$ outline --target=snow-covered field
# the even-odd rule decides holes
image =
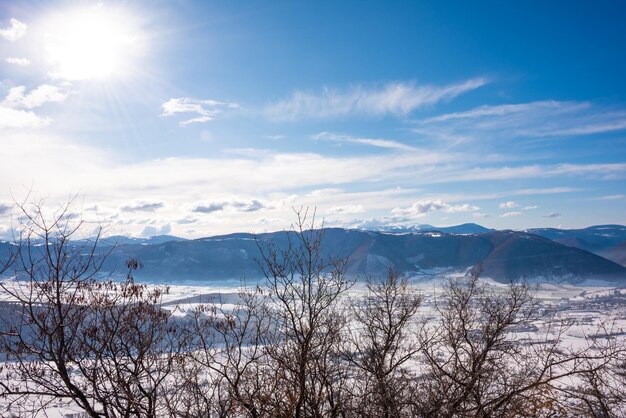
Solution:
[[[578,347],[584,344],[587,337],[603,337],[608,336],[626,339],[626,288],[622,288],[604,285],[600,286],[592,286],[546,283],[538,283],[530,286],[536,300],[555,311],[555,318],[569,322],[571,326],[565,334],[564,343],[572,347]],[[169,294],[165,298],[165,308],[170,309],[178,316],[184,315],[202,303],[217,303],[224,312],[235,308],[237,295],[242,288],[201,286],[183,286],[171,285]],[[431,318],[437,315],[434,302],[440,297],[445,278],[426,280],[411,280],[412,286],[424,297],[419,313],[422,318]],[[357,282],[347,293],[346,298],[358,298],[366,293],[365,283]],[[488,279],[480,279],[496,291],[505,291],[508,285]],[[194,303],[185,302],[191,298],[197,299]]]
[[[533,294],[538,301],[556,312],[556,317],[570,321],[571,325],[564,337],[564,343],[572,348],[584,346],[586,336],[626,338],[626,289],[611,286],[601,283],[596,286],[547,283],[532,284]],[[237,307],[238,294],[243,288],[234,284],[213,286],[209,285],[171,284],[163,299],[163,307],[172,311],[175,316],[183,316],[192,311],[200,304],[218,304],[222,311],[228,311]],[[445,279],[440,277],[435,279],[415,276],[410,282],[423,298],[420,314],[421,318],[432,318],[436,316],[435,302],[441,295],[441,286]],[[50,403],[48,408],[35,416],[56,418],[67,417],[80,417],[78,408],[62,402]],[[366,290],[364,283],[358,281],[347,293],[346,298],[357,298],[363,296]],[[487,279],[480,279],[496,291],[505,291],[506,285]],[[26,282],[4,281],[10,288],[25,290]],[[12,297],[4,291],[0,291],[0,301],[10,301]],[[2,400],[0,400],[0,409],[2,409]]]

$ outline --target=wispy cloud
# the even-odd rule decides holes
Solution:
[[[508,197],[517,196],[542,195],[550,194],[548,195],[579,192],[583,190],[579,188],[565,187],[553,187],[551,188],[528,188],[504,190],[499,192],[485,193],[478,193],[447,195],[449,196],[444,199],[450,201],[451,199],[456,200],[485,200],[500,199]]]
[[[204,189],[213,194],[236,194],[246,195],[280,191],[289,194],[308,188],[326,188],[365,182],[370,185],[417,187],[421,185],[452,182],[526,178],[542,178],[566,174],[572,176],[626,174],[626,164],[619,165],[569,166],[563,171],[560,166],[536,167],[512,169],[494,167],[489,169],[469,169],[452,156],[426,152],[400,154],[391,159],[386,155],[348,156],[329,156],[313,153],[258,153],[254,155],[237,155],[231,158],[171,158],[148,160],[132,164],[121,164],[112,159],[104,150],[93,149],[54,137],[23,134],[3,139],[3,152],[10,164],[5,163],[3,168],[4,184],[19,184],[23,181],[18,162],[27,159],[31,162],[32,177],[41,179],[49,190],[62,190],[71,185],[73,189],[90,190],[97,183],[101,190],[117,190],[122,186],[129,193],[124,196],[132,198],[132,193],[145,193],[145,189],[156,190],[176,190],[180,194],[197,192]],[[503,199],[507,196],[577,191],[569,186],[543,189],[527,188],[499,194],[488,194],[487,198]],[[54,172],[47,171],[52,157],[56,163]],[[168,201],[170,196],[159,196],[159,201]],[[243,177],[241,173],[254,173]]]
[[[14,57],[7,57],[5,60],[7,63],[20,66],[26,66],[30,65],[30,61],[26,58]]]
[[[419,108],[450,100],[464,93],[478,88],[486,84],[487,80],[483,78],[475,78],[456,84],[446,86],[418,85],[412,82],[403,82],[391,83],[379,88],[369,88],[361,86],[342,91],[327,88],[319,93],[295,91],[290,98],[272,103],[266,107],[265,112],[270,119],[279,120],[293,120],[307,118],[316,119],[355,115],[373,115],[377,116],[389,114],[399,116],[406,115]]]
[[[590,108],[590,104],[586,102],[581,103],[571,102],[547,101],[537,101],[535,102],[516,104],[492,105],[484,105],[465,112],[458,112],[441,115],[424,120],[424,122],[441,122],[462,119],[474,119],[493,116],[493,117],[515,115],[533,113],[540,111],[544,112],[569,113],[573,111],[585,110]]]
[[[617,131],[626,129],[626,111],[619,109],[609,108],[588,102],[560,101],[537,101],[528,103],[480,106],[467,111],[445,114],[417,121],[414,131],[422,135],[459,142],[471,140],[499,139],[503,140],[519,137],[535,138],[540,137],[561,137],[587,135]]]
[[[172,116],[178,114],[195,114],[196,116],[179,122],[179,125],[183,127],[193,123],[203,123],[211,121],[226,110],[240,108],[237,103],[224,102],[210,99],[200,100],[184,97],[182,98],[172,98],[161,105],[162,111],[161,116]]]
[[[482,167],[457,169],[457,168],[439,170],[438,175],[430,179],[430,183],[442,183],[464,181],[475,181],[498,180],[539,178],[569,176],[576,176],[608,180],[618,179],[626,176],[626,163],[606,163],[604,164],[566,164],[544,165],[528,165],[513,167],[504,166],[494,167]]]
[[[394,222],[405,221],[408,225],[422,214],[455,213],[454,219],[461,221],[480,211],[477,206],[487,206],[522,198],[512,197],[578,192],[582,191],[568,186],[567,180],[576,176],[602,176],[612,169],[615,175],[626,175],[626,166],[583,165],[562,167],[558,165],[500,172],[498,167],[476,173],[470,167],[478,163],[446,154],[419,152],[396,153],[391,159],[388,154],[346,155],[326,155],[315,153],[267,152],[191,158],[171,157],[128,163],[106,150],[52,135],[48,132],[28,133],[9,133],[2,141],[4,159],[0,171],[0,184],[8,190],[13,185],[25,183],[23,161],[29,161],[28,179],[36,179],[35,189],[62,200],[68,189],[84,191],[87,206],[104,201],[125,221],[130,214],[138,219],[150,217],[156,224],[141,224],[137,221],[123,227],[137,234],[147,225],[156,226],[171,223],[174,233],[183,232],[176,220],[189,217],[202,219],[193,229],[200,232],[257,231],[263,226],[255,223],[259,216],[290,219],[292,205],[319,206],[321,213],[329,210],[335,218],[347,223],[350,216],[347,212],[364,208],[363,217],[379,216],[395,210]],[[512,186],[508,183],[498,188],[476,188],[460,183],[447,187],[428,187],[443,182],[492,181],[499,178],[521,178],[543,179],[540,183],[515,182],[520,186],[540,185],[547,176],[557,176],[562,187],[533,188]],[[151,211],[140,211],[149,207],[165,201],[164,207]],[[267,228],[278,229],[287,226],[276,222]],[[109,217],[101,207],[97,216]],[[125,206],[132,211],[120,211]],[[476,202],[491,200],[483,205]]]
[[[359,138],[346,135],[342,135],[330,132],[322,132],[313,136],[313,139],[326,141],[343,142],[359,144],[382,148],[409,151],[414,151],[418,149],[397,141],[385,139]]]
[[[6,28],[0,28],[0,37],[12,42],[16,41],[23,37],[26,33],[28,26],[24,23],[14,18],[10,18],[10,26]]]
[[[392,209],[391,214],[398,216],[420,217],[425,215],[430,212],[441,211],[452,213],[461,212],[471,212],[479,210],[481,208],[466,203],[457,205],[452,205],[439,199],[435,200],[421,200],[414,203],[410,206],[406,208],[396,208]]]
[[[622,178],[626,175],[626,163],[597,163],[595,164],[562,164],[547,168],[546,173],[548,175],[589,175],[599,179],[612,180]]]
[[[616,194],[612,195],[607,195],[595,198],[594,200],[620,200],[626,198],[626,195],[622,194]]]

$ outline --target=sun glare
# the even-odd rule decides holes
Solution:
[[[141,37],[136,20],[129,12],[116,9],[110,10],[101,5],[59,13],[47,20],[48,28],[46,35],[46,51],[52,68],[50,72],[52,76],[69,80],[80,80],[116,78],[127,77],[132,71],[133,63],[137,58],[141,48]]]

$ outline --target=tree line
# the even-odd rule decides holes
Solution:
[[[142,266],[139,260],[128,260],[125,281],[107,279],[101,268],[107,255],[99,244],[100,234],[78,245],[73,239],[84,224],[70,215],[70,204],[48,217],[42,203],[18,205],[21,219],[12,251],[4,255],[2,270],[15,278],[0,282],[5,297],[0,311],[0,403],[7,409],[0,416],[33,416],[61,400],[73,404],[89,417],[386,417],[620,417],[626,413],[626,358],[623,343],[607,323],[602,337],[588,335],[582,344],[568,345],[564,336],[573,324],[534,298],[529,285],[515,282],[503,289],[493,289],[480,280],[480,265],[470,270],[464,279],[448,279],[433,300],[425,301],[404,276],[390,268],[385,277],[367,277],[363,286],[346,275],[346,260],[323,256],[322,247],[323,229],[308,210],[297,211],[292,233],[283,245],[258,241],[261,257],[257,260],[265,279],[259,286],[242,288],[233,306],[216,301],[194,305],[184,316],[162,306],[170,288],[136,283],[132,273]]]

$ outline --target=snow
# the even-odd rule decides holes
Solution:
[[[592,336],[599,339],[612,338],[626,339],[626,306],[625,302],[626,289],[595,281],[586,281],[581,284],[574,285],[562,283],[537,283],[531,287],[536,299],[545,306],[550,306],[557,310],[556,320],[565,320],[572,325],[561,337],[565,346],[572,348],[584,348],[587,343],[586,337]],[[201,305],[198,301],[188,301],[197,296],[203,304],[215,302],[221,312],[227,312],[237,309],[236,296],[242,289],[239,282],[234,281],[230,284],[215,286],[211,285],[169,284],[169,292],[163,297],[164,309],[168,309],[176,317],[183,317]],[[434,302],[440,294],[442,284],[449,278],[463,278],[466,272],[462,271],[450,272],[443,269],[424,270],[410,277],[410,282],[424,298],[417,317],[436,326],[438,315]],[[71,414],[79,414],[80,410],[70,404],[57,402],[35,417],[66,417]],[[539,335],[547,336],[556,335],[547,320],[539,320],[533,323],[538,328],[537,332],[524,331],[515,333],[513,337],[518,340],[525,339],[535,339]],[[363,297],[367,290],[364,282],[357,282],[347,293],[342,303],[347,303],[350,299]],[[496,281],[490,278],[479,279],[496,292],[504,291],[508,285]],[[1,282],[10,289],[24,291],[29,283],[8,279]],[[10,295],[0,290],[0,301],[10,301]]]

